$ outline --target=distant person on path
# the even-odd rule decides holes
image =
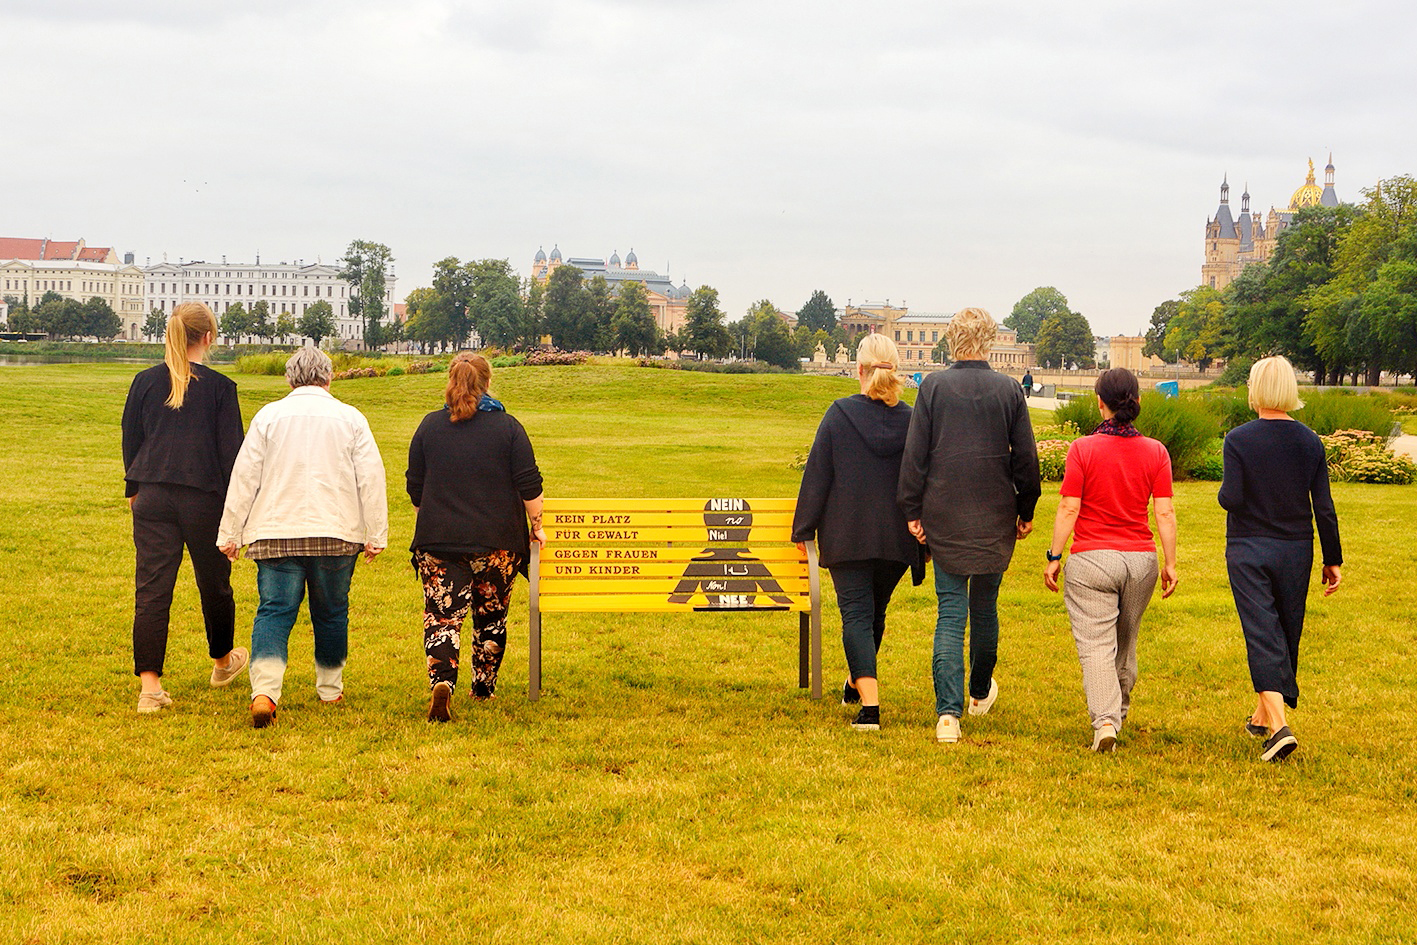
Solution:
[[[1089,435],[1076,440],[1070,445],[1044,576],[1045,586],[1056,593],[1064,548],[1070,534],[1074,536],[1066,571],[1064,596],[1082,669],[1084,692],[1092,725],[1094,752],[1112,752],[1127,715],[1137,674],[1137,642],[1141,618],[1151,599],[1158,577],[1156,542],[1148,523],[1148,504],[1153,505],[1165,561],[1160,573],[1163,599],[1176,590],[1176,530],[1170,457],[1162,442],[1143,436],[1133,424],[1140,412],[1139,385],[1135,375],[1120,367],[1101,373],[1094,386],[1103,422]]]
[[[210,685],[223,688],[247,665],[247,650],[233,647],[235,612],[229,562],[215,547],[224,494],[244,435],[235,382],[201,364],[219,329],[212,311],[199,301],[177,305],[166,325],[164,364],[138,372],[132,383],[121,419],[127,502],[132,513],[136,564],[133,634],[134,671],[141,679],[138,713],[155,713],[173,704],[162,685],[170,609],[184,545],[189,551],[200,596],[209,654],[214,662]]]
[[[444,407],[425,416],[410,443],[405,485],[417,515],[411,550],[424,590],[423,634],[431,696],[428,721],[450,722],[452,697],[457,684],[462,653],[461,632],[467,614],[472,613],[473,635],[469,651],[470,696],[477,701],[493,698],[506,644],[506,619],[515,575],[527,573],[531,539],[544,546],[546,538],[542,525],[543,481],[526,430],[488,393],[492,372],[489,362],[480,355],[462,351],[450,363]]]
[[[1252,683],[1259,697],[1245,728],[1250,735],[1264,738],[1261,756],[1265,761],[1282,761],[1299,744],[1286,722],[1285,707],[1297,708],[1298,692],[1296,677],[1299,647],[1312,568],[1314,525],[1316,519],[1323,560],[1324,597],[1333,594],[1340,585],[1342,556],[1337,516],[1331,496],[1324,445],[1314,432],[1287,414],[1301,406],[1294,369],[1284,357],[1269,357],[1254,363],[1249,376],[1249,403],[1259,417],[1227,433],[1223,447],[1224,475],[1217,501],[1227,512],[1227,572],[1245,640]]]
[[[973,716],[988,713],[998,695],[998,686],[992,676],[997,660],[998,633],[997,594],[1017,541],[1030,535],[1035,507],[1041,492],[1038,457],[1025,398],[1019,385],[990,367],[987,358],[998,329],[993,318],[981,308],[966,308],[954,316],[945,330],[954,364],[925,378],[915,401],[901,471],[897,500],[912,533],[933,555],[938,607],[933,660],[938,742],[957,743],[965,697],[963,650],[966,622],[970,625],[969,711]]]
[[[1021,386],[1024,392],[1026,398],[1030,397],[1034,386],[1034,380],[1030,372],[1026,372],[1021,381]]]
[[[830,570],[842,619],[842,638],[849,674],[842,696],[843,704],[858,703],[862,706],[852,726],[859,731],[880,729],[877,663],[890,596],[908,568],[917,586],[924,578],[924,548],[911,533],[895,498],[912,408],[899,400],[902,383],[896,374],[899,356],[895,343],[880,333],[863,338],[856,355],[860,393],[833,401],[821,421],[805,467],[797,500],[791,537],[795,542],[818,541],[820,564]]]
[[[359,411],[335,399],[329,391],[334,367],[326,353],[309,346],[291,356],[284,371],[292,392],[256,412],[234,468],[217,539],[222,552],[233,562],[241,545],[257,564],[259,603],[253,626],[250,677],[252,688],[251,716],[253,727],[264,728],[274,719],[281,696],[289,635],[308,587],[318,698],[331,705],[343,700],[343,674],[348,648],[348,593],[359,552],[372,561],[387,545],[388,526],[385,469],[367,421]]]

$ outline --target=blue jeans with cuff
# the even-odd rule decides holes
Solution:
[[[308,587],[310,616],[313,629],[317,693],[322,701],[334,701],[342,692],[342,673],[348,653],[348,595],[357,555],[332,556],[297,556],[257,560],[259,601],[252,632],[250,667],[252,698],[263,694],[278,704],[281,694],[289,636]]]

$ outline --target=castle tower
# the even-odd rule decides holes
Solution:
[[[628,270],[638,270],[639,268],[637,257],[632,248],[631,249],[624,260],[624,268]]]
[[[1334,179],[1335,169],[1332,160],[1332,153],[1330,152],[1327,165],[1325,169],[1326,175],[1325,183],[1320,200],[1320,205],[1327,207],[1336,207],[1339,203],[1334,186]]]
[[[1205,253],[1201,276],[1201,284],[1220,289],[1233,280],[1241,268],[1239,257],[1241,238],[1229,207],[1228,175],[1223,181],[1220,192],[1220,203],[1215,216],[1206,223]]]
[[[1308,165],[1308,171],[1305,183],[1293,193],[1288,209],[1293,212],[1309,207],[1321,205],[1323,193],[1316,183],[1313,161],[1309,158]]]
[[[543,274],[547,267],[547,256],[542,247],[539,247],[534,259],[532,270],[532,279],[539,279]]]
[[[613,251],[608,261],[609,268],[613,269],[617,269],[621,268],[621,259],[618,254],[617,250]]]

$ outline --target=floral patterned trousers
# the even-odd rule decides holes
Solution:
[[[491,698],[495,691],[497,675],[506,646],[506,619],[513,583],[522,563],[522,556],[511,551],[497,551],[484,555],[455,555],[439,557],[424,551],[415,551],[413,560],[422,581],[425,600],[424,623],[424,642],[427,659],[430,690],[437,682],[448,682],[456,688],[461,650],[461,630],[466,616],[472,614],[473,636],[469,649],[472,697],[479,699]]]

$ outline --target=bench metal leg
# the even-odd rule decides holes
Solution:
[[[799,615],[799,688],[808,688],[810,684],[809,660],[810,646],[810,614],[802,611]]]
[[[528,663],[529,682],[528,687],[528,700],[533,702],[539,699],[541,687],[541,615],[539,603],[540,565],[540,545],[532,542],[529,576],[530,583],[529,610]]]

